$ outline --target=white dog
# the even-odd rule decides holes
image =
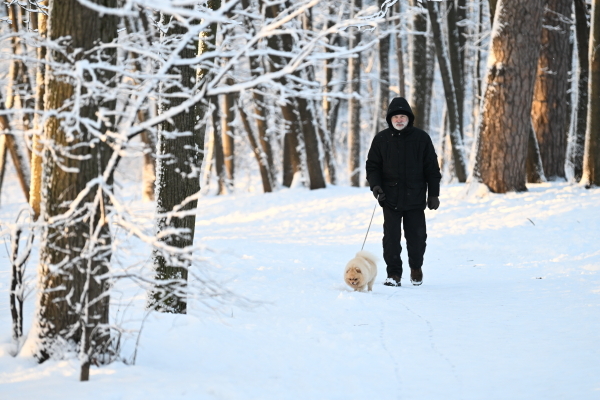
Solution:
[[[376,263],[377,259],[374,255],[366,251],[361,251],[356,254],[356,257],[349,261],[345,268],[344,277],[345,282],[356,291],[363,291],[368,285],[368,291],[371,291],[377,274],[377,267]]]

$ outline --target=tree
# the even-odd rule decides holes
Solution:
[[[184,109],[169,119],[163,121],[159,131],[157,157],[156,208],[158,216],[157,231],[162,242],[171,247],[183,249],[193,244],[195,228],[195,215],[193,211],[197,206],[197,195],[200,189],[199,177],[203,159],[202,150],[204,146],[204,128],[197,129],[197,123],[204,120],[207,108],[199,103],[197,106]],[[209,74],[205,68],[197,70],[184,61],[193,58],[214,46],[216,35],[216,24],[212,24],[200,42],[190,36],[187,25],[170,15],[163,13],[161,19],[163,27],[163,41],[169,43],[181,43],[169,70],[168,75],[180,77],[175,85],[172,81],[162,84],[159,114],[177,108],[190,96],[186,92],[191,90]],[[148,305],[162,312],[186,313],[187,307],[185,297],[179,290],[187,284],[189,260],[186,256],[169,253],[156,248],[153,257],[157,281],[165,281],[164,286],[159,284],[152,291]],[[220,0],[210,0],[206,5],[214,11],[220,7]],[[184,214],[183,216],[168,216],[174,210]]]
[[[568,152],[568,162],[572,168],[573,180],[579,182],[582,176],[583,170],[583,156],[584,152],[587,118],[588,96],[589,68],[589,61],[588,52],[590,32],[589,25],[589,14],[585,0],[575,0],[576,33],[578,60],[579,69],[578,74],[578,94],[576,110],[575,124],[569,145]]]
[[[428,2],[427,5],[432,26],[433,34],[436,46],[436,53],[444,87],[444,91],[446,98],[447,112],[450,131],[449,133],[452,149],[455,172],[459,182],[465,182],[467,177],[466,166],[462,140],[462,131],[459,105],[452,73],[450,65],[450,59],[448,51],[442,36],[439,12],[439,4],[435,2]]]
[[[566,21],[570,18],[573,0],[548,0],[545,13],[541,39],[541,46],[537,77],[534,92],[532,108],[532,119],[538,142],[545,175],[550,179],[565,178],[565,172],[564,168],[567,147],[568,127],[567,123],[570,119],[568,91],[569,87],[569,66],[572,60],[564,55],[569,54],[570,39],[570,24]]]
[[[411,40],[412,47],[411,52],[411,59],[412,81],[410,95],[412,109],[415,116],[414,125],[426,131],[429,131],[430,108],[434,65],[434,59],[429,57],[429,37],[427,27],[427,12],[418,0],[410,0],[410,4],[413,8],[413,29],[414,33]]]
[[[404,49],[402,37],[402,32],[398,29],[395,36],[396,43],[395,48],[395,52],[397,64],[398,74],[398,93],[400,97],[406,97],[405,84],[404,58],[403,60]],[[402,14],[401,3],[399,0],[394,7],[395,13],[398,17],[398,22],[397,27],[400,27],[402,22],[400,18]]]
[[[391,38],[389,33],[390,25],[387,19],[384,24],[380,24],[380,30],[384,31],[380,33],[379,44],[379,49],[378,53],[379,57],[379,94],[378,99],[379,109],[376,111],[377,115],[374,133],[375,135],[381,130],[387,128],[386,115],[389,102],[390,67],[389,63],[390,41]],[[385,3],[385,0],[378,0],[378,4],[381,10]]]
[[[474,177],[486,185],[492,192],[501,193],[526,190],[526,163],[528,136],[531,126],[531,106],[540,48],[540,39],[544,6],[544,0],[500,0],[497,7],[491,40],[490,59],[479,130]]]
[[[348,139],[348,168],[350,179],[350,184],[356,187],[360,187],[360,171],[361,165],[360,160],[361,148],[360,143],[361,139],[360,122],[360,116],[361,106],[360,101],[361,71],[361,59],[360,54],[353,54],[348,63],[348,79],[350,83],[349,87],[351,96],[348,101],[348,124],[349,128]],[[353,28],[349,34],[349,42],[348,47],[351,50],[358,46],[361,40],[361,33],[359,28]],[[357,12],[362,6],[362,0],[352,0],[351,5],[351,18],[355,16]]]
[[[600,185],[600,51],[597,50],[600,48],[600,0],[593,0],[592,7],[592,13],[591,32],[589,46],[589,68],[588,101],[587,128],[586,132],[582,183],[588,187]]]
[[[107,274],[111,255],[111,238],[106,217],[108,202],[104,189],[112,184],[112,176],[104,174],[112,152],[107,140],[100,140],[111,126],[110,112],[115,106],[114,97],[96,90],[94,86],[76,86],[77,83],[101,82],[109,88],[114,74],[110,67],[116,62],[114,48],[94,49],[98,44],[109,43],[116,37],[118,20],[114,15],[102,15],[74,0],[49,1],[48,38],[62,44],[66,51],[57,46],[48,50],[46,77],[46,94],[45,111],[50,114],[44,125],[45,140],[42,182],[42,206],[41,215],[46,226],[42,242],[40,260],[40,283],[43,291],[39,299],[38,313],[39,339],[38,358],[42,361],[51,356],[62,343],[71,342],[79,343],[82,362],[81,380],[88,380],[91,355],[108,340],[104,326],[108,321],[109,304]],[[93,4],[109,8],[117,7],[117,0],[95,0]],[[80,75],[73,79],[73,64],[80,66]]]

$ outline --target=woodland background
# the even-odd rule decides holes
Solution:
[[[132,281],[147,292],[147,310],[186,314],[189,299],[197,299],[210,306],[237,297],[205,274],[204,245],[194,241],[199,201],[208,194],[225,195],[244,190],[270,192],[296,185],[319,190],[331,185],[365,186],[364,159],[373,135],[384,127],[388,102],[395,96],[407,97],[416,115],[415,125],[429,132],[435,140],[445,182],[467,183],[497,193],[526,191],[528,182],[565,181],[591,188],[600,184],[599,78],[600,8],[596,1],[570,0],[340,1],[283,1],[34,0],[5,2],[1,15],[2,83],[0,106],[0,188],[6,169],[15,170],[27,204],[13,220],[2,221],[3,233],[10,243],[11,275],[10,301],[15,356],[23,346],[24,267],[30,258],[37,261],[36,316],[29,337],[36,360],[60,359],[73,350],[80,357],[82,381],[89,379],[89,365],[108,363],[118,358],[121,327],[111,320],[111,292],[120,280]],[[115,232],[151,247],[149,259],[125,266],[117,262],[122,241]],[[137,190],[156,209],[149,229],[125,200],[128,190]]]

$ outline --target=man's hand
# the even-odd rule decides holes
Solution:
[[[431,196],[432,197],[428,197],[427,202],[427,207],[431,210],[437,210],[440,204],[439,197],[435,197]]]
[[[385,194],[381,187],[379,186],[375,186],[372,191],[374,196],[377,200],[381,202],[385,201]]]

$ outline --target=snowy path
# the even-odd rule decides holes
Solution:
[[[334,188],[319,191],[285,190],[274,194],[207,197],[201,201],[197,230],[198,240],[222,252],[214,259],[222,266],[218,273],[236,293],[264,303],[252,309],[231,307],[218,316],[197,312],[190,316],[153,316],[144,327],[136,367],[116,364],[93,370],[90,383],[78,384],[76,361],[52,362],[37,367],[29,358],[12,359],[0,349],[0,399],[164,399],[516,399],[600,399],[600,281],[600,189],[589,190],[558,183],[532,186],[528,193],[465,199],[460,186],[443,186],[440,211],[427,213],[429,235],[422,287],[412,287],[405,275],[401,289],[382,286],[386,268],[380,261],[377,282],[372,293],[354,293],[342,281],[343,266],[360,248],[375,201],[366,189]],[[365,249],[381,255],[382,214],[378,209]],[[0,317],[0,344],[9,342],[9,316],[2,305]],[[2,259],[0,278],[4,279],[6,267]]]

